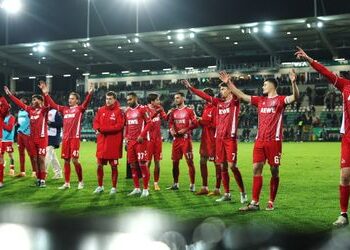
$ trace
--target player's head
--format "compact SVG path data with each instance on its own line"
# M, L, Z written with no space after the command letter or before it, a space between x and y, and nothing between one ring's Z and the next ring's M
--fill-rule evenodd
M180 106L184 104L185 98L185 96L183 92L177 92L174 96L174 101L176 106Z
M117 100L117 94L113 91L108 91L106 94L106 106L110 106L114 105Z
M32 100L31 98L32 106L37 107L39 107L43 105L44 100L42 95L34 94L36 95L32 95Z
M71 107L78 105L80 101L80 96L79 94L75 92L72 92L69 94L68 105Z
M147 99L148 103L152 105L153 106L159 106L160 104L160 102L159 95L155 93L150 93L147 97Z
M138 99L138 98L136 94L137 93L131 92L127 94L127 104L128 106L133 108L137 106L138 102L137 103Z
M272 78L269 78L265 80L263 84L263 94L267 94L275 92L278 86L278 83L276 79Z
M205 88L203 91L203 92L212 97L214 97L214 93L213 89L209 88Z
M231 92L227 85L225 83L221 83L219 86L220 90L220 96L225 99L229 97L231 94Z

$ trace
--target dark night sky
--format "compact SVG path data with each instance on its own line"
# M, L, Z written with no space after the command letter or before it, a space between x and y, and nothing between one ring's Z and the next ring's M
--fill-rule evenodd
M313 16L313 0L277 1L251 0L146 0L140 6L140 32L218 25L293 18ZM25 42L34 42L86 37L86 26L87 0L23 0L25 6L23 12L16 16L11 16L9 23L9 39L11 44ZM131 33L135 33L135 4L130 0L90 0L95 3L91 6L91 36ZM350 13L350 0L323 0L324 4L319 0L319 15L329 15L345 13ZM5 28L5 16L4 11L0 9L0 44L4 44Z

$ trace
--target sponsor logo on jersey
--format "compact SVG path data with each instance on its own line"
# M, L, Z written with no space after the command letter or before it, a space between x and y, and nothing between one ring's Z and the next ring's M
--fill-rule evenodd
M275 107L270 107L268 108L261 108L260 113L267 113L267 114L271 113L275 113L276 112Z
M64 117L64 119L74 118L75 116L75 114L65 114Z
M136 119L130 119L132 120L128 120L128 125L137 125L138 124L138 120Z
M228 114L230 113L230 108L227 108L223 109L219 109L219 115Z
M156 122L160 121L160 118L159 117L155 117L151 120L154 122Z
M177 119L173 121L177 124L186 124L186 120L184 119Z
M40 116L38 115L31 115L30 118L31 120L35 120L39 119Z

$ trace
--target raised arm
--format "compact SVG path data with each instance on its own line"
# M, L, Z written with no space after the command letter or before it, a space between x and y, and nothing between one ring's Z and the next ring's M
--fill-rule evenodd
M204 92L200 90L195 88L190 84L188 80L183 80L181 81L184 86L193 93L201 98L206 101L211 103L216 106L220 100L219 98L216 98L208 95Z
M321 64L317 62L312 58L308 55L307 55L305 51L299 47L297 47L298 51L294 54L298 59L302 59L306 61L317 71L324 76L336 87L341 90L343 89L344 85L350 84L350 80L340 77L335 74L329 70Z
M10 106L6 99L7 98L1 97L0 98L0 113L2 117L5 117L8 112L8 111L10 108Z
M294 69L292 69L289 74L289 76L292 86L292 95L288 96L287 95L286 103L289 104L290 104L296 101L299 97L299 90L296 82L297 78L297 77L296 73Z
M223 71L219 73L219 78L222 82L226 83L228 87L231 91L237 98L250 103L251 101L251 96L244 93L235 86L231 80L231 76L227 73L224 71Z
M45 82L44 81L40 81L38 86L41 90L44 96L44 101L46 106L47 105L52 108L57 110L58 112L63 113L64 109L64 106L61 106L55 103L51 97L49 95L49 90Z
M81 106L83 110L86 110L92 98L92 95L94 91L94 88L92 84L91 84L89 88L88 95L86 96L84 101Z
M16 98L8 88L7 86L4 86L4 90L5 92L9 97L16 105L22 109L27 111L28 112L30 108L19 100L20 99ZM7 105L9 104L6 101Z

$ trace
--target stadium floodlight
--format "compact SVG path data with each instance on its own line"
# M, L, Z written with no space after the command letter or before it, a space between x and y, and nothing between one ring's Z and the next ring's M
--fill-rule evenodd
M189 36L192 40L195 36L195 33L191 32Z
M171 40L172 37L169 35L167 37L168 40Z
M265 25L263 29L265 33L271 33L273 30L272 26L270 25Z
M69 74L65 74L64 73L63 77L67 78L72 76Z
M102 72L102 75L109 75L111 73L109 72Z
M12 77L12 80L19 80L19 77Z
M143 73L147 73L151 71L147 69L148 70L142 70Z
M122 49L122 45L121 47L120 45L116 48L121 49Z
M87 57L89 55L85 53L84 56Z
M42 53L44 53L46 50L45 46L44 46L41 44L37 46L37 52Z
M34 76L29 76L29 79L36 79L36 77Z
M285 33L288 35L289 35L292 33L290 32Z
M72 52L75 53L77 51L74 49L72 49Z
M228 36L225 37L226 40L230 40L230 37Z
M174 42L173 41L169 41L169 44L173 44Z
M183 49L183 46L179 46L179 49Z
M173 69L169 68L164 68L163 71L171 71Z
M177 38L180 42L181 41L185 39L185 35L183 33L179 33L178 35L177 33Z
M258 33L259 32L259 28L258 27L254 27L253 30L254 33Z
M82 74L84 76L89 76L91 74L87 72Z
M311 24L309 23L307 23L307 28L311 28Z
M320 28L324 27L323 26L323 22L319 21L317 23L317 27Z
M216 69L218 67L215 65L211 65L213 66L208 66L208 69Z
M29 53L30 56L33 56L33 53Z
M234 45L238 45L238 44L237 40L235 43L234 41Z
M78 67L76 67L76 70L80 70L80 68Z
M120 73L125 74L127 74L131 72L129 71L123 71Z
M4 0L1 4L0 6L9 14L15 14L19 12L22 8L22 4L21 0Z
M46 60L46 57L45 56L40 59L45 60Z
M129 53L133 53L135 51L133 50L129 50Z
M138 43L140 41L138 37L135 37L134 40L135 43Z
M53 78L53 76L48 74L47 76L46 74L46 78Z
M296 37L294 37L293 40L296 41L299 39Z

